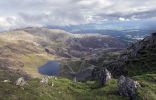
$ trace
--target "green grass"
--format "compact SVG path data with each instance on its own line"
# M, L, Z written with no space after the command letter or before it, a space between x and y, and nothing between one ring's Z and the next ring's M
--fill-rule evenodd
M144 74L144 75L132 77L139 82L141 86L138 90L137 92L138 94L138 99L145 100L156 100L156 74Z
M149 48L147 49L143 49L139 51L137 57L133 58L130 58L125 66L126 66L125 69L126 72L128 72L128 75L131 76L141 75L151 73L149 74L156 73L156 55L155 48Z
M105 86L101 87L100 88L98 84L96 81L76 82L71 81L71 80L59 77L57 80L53 78L50 78L48 84L41 84L39 79L38 78L34 78L30 79L27 81L28 85L26 85L23 87L19 87L15 85L15 82L18 77L22 77L21 76L15 73L8 72L7 70L1 70L0 77L0 96L0 100L128 100L128 98L126 97L119 96L117 86L117 79L113 79L108 81ZM139 82L141 86L137 91L137 93L136 100L156 100L156 74L143 74L145 75L136 76L132 77L133 79L138 81ZM8 79L12 81L11 83L5 83L1 82L2 81L6 79ZM51 85L54 84L54 86Z
M24 71L26 71L30 76L35 77L40 77L41 76L38 72L37 68L44 64L49 60L55 59L51 56L49 56L45 54L27 54L25 55L20 55L19 58L24 64L24 69L23 67Z
M51 77L48 84L41 84L39 81L39 79L32 79L28 81L28 85L25 85L22 89L21 87L15 86L14 82L10 83L1 83L0 86L0 96L1 100L129 100L125 97L122 97L118 95L117 91L116 80L111 80L104 86L106 87L98 88L96 86L96 82L94 81L89 81L84 83L78 82L76 83L70 80L62 78L59 78L56 80L52 78ZM54 86L50 86L53 82Z

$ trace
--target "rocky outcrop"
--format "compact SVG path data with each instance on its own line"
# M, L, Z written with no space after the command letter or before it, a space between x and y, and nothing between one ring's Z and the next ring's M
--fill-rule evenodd
M18 86L24 86L26 83L25 79L22 77L21 77L17 79L16 84Z
M47 84L49 79L47 78L49 77L43 77L40 82L40 83Z
M105 68L106 76L106 81L111 79L111 73L106 69Z
M136 94L136 89L138 88L139 84L138 82L131 79L127 77L121 76L120 77L118 80L118 85L117 83L118 89L118 91L121 96L127 96L131 98L133 98Z
M111 79L111 74L105 67L104 69L100 71L99 76L99 82L100 86L104 86L107 81Z
M49 79L57 80L58 78L54 76L44 76L41 78L40 83L42 83L42 84L48 84L49 81ZM53 84L53 83L52 83ZM52 85L53 86L53 85Z
M124 66L126 62L119 60L113 60L115 61L111 61L107 63L105 63L104 62L103 67L108 69L114 78L116 78L121 75L126 73L123 71ZM97 73L101 72L99 71L95 72ZM102 70L102 68L98 69L101 70Z

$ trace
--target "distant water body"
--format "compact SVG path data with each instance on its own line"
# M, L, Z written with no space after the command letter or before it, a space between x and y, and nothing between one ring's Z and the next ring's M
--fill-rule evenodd
M59 62L55 61L48 61L47 63L43 65L38 68L38 72L41 74L51 76L57 76L59 72L59 68L60 68Z

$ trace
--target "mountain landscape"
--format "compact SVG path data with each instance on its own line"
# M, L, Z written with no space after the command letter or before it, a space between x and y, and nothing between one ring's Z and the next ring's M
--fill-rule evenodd
M156 0L0 0L0 100L156 100L156 22Z
M155 77L156 70L155 63L155 48L156 42L155 33L149 36L142 40L131 44L126 50L127 44L123 42L117 38L107 35L93 34L73 34L62 30L56 29L41 28L33 27L28 27L30 28L18 29L12 31L8 31L0 33L1 42L0 43L0 61L1 75L0 73L1 86L0 90L1 94L0 97L6 100L10 99L13 100L19 99L26 100L43 99L47 100L52 99L56 100L67 99L75 100L84 99L107 99L105 100L120 99L126 100L129 98L125 96L120 96L117 91L117 79L122 75L126 76L138 81L140 85L135 98L136 100L140 99L147 100L154 100L156 96L155 91ZM49 61L56 61L60 63L60 67L56 77L47 76L43 74L38 72L38 68L43 65ZM103 68L107 68L111 73L113 78L107 82L106 82L105 86L99 87L98 82L100 79L100 75ZM27 84L20 86L17 85L17 78L23 77ZM52 63L51 67L54 66Z
M94 50L100 51L104 51L105 48L114 49L120 49L125 47L125 45L120 41L110 36L103 36L98 34L96 35L89 35L91 34L85 35L73 34L66 32L62 30L53 29L39 28L25 28L27 29L16 30L9 32L3 32L0 37L1 39L1 49L0 47L1 56L2 60L6 60L7 64L3 64L7 66L6 67L15 69L20 70L25 69L26 71L27 72L36 71L36 67L45 63L49 60L77 59L78 60L81 58L86 57L90 58L90 56L95 55L96 55L96 51L95 53ZM13 63L14 65L10 64ZM31 73L34 74L36 73Z

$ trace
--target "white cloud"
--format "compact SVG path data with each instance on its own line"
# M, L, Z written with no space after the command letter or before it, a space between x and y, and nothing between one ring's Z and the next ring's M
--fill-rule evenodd
M121 17L118 19L121 21L126 21L126 19Z
M111 21L115 20L122 21L127 21L139 19L155 19L156 16L155 11L156 13L156 8L155 3L156 5L156 0L1 0L0 3L0 28L3 29L7 29L19 27L30 26L36 26L57 25L66 25L75 24L73 25L80 24L93 23L98 23L101 21Z
M130 19L126 19L121 17L120 16L119 21L130 21Z
M12 16L8 17L0 17L0 28L3 30L11 29L12 28L16 28L17 27L16 23L17 25L17 20L15 16Z

